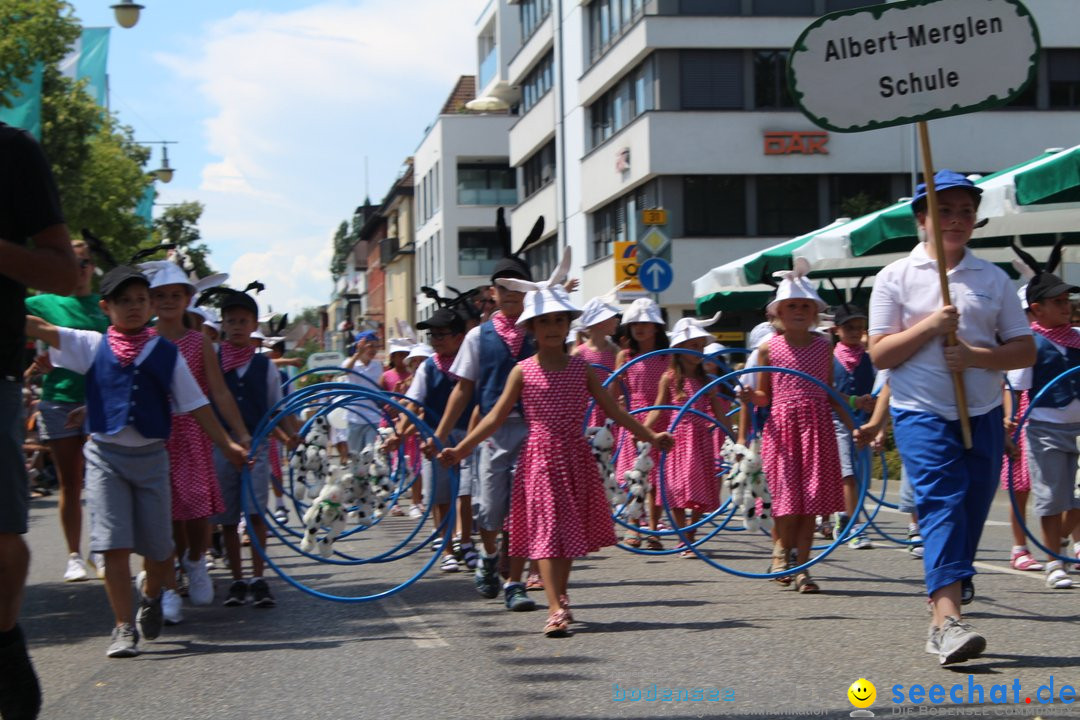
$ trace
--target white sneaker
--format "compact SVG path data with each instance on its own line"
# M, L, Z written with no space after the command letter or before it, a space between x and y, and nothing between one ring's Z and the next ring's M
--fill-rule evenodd
M415 519L423 516L423 512L422 508L418 505L412 505L409 511L408 516Z
M95 568L98 579L105 579L105 558L103 553L90 553L90 562Z
M192 604L198 606L205 606L212 603L214 594L213 584L205 564L201 559L192 562L185 557L181 561L188 578L188 597Z
M164 589L162 596L162 607L164 622L165 625L175 625L183 621L182 610L182 599L176 592L170 589Z
M81 556L77 553L73 553L68 556L66 568L63 577L64 582L76 582L85 581L89 578L87 565Z

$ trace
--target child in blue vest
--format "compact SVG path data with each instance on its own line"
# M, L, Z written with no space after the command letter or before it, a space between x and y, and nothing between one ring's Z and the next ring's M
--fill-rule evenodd
M855 305L844 303L834 309L835 333L839 341L834 348L834 388L842 395L846 397L857 427L865 423L874 409L875 400L872 394L876 372L863 342L867 323L867 313ZM844 533L851 518L856 518L858 493L855 481L852 452L852 434L834 411L833 421L837 437L844 488L845 513L837 513L836 534ZM860 533L849 539L849 546L854 549L872 549L872 540L864 533Z
M218 354L227 387L235 400L249 434L253 435L262 419L282 397L281 380L275 365L251 341L251 335L258 327L258 304L248 293L222 288L213 288L202 295L200 302L213 295L220 295L222 341ZM216 519L222 526L226 554L233 578L224 606L235 607L246 604L250 590L252 605L261 608L275 607L276 602L263 575L264 561L254 544L251 548L252 574L248 581L244 578L238 529L243 507L241 471L230 465L221 453L215 452L215 464L225 509ZM261 547L265 547L267 532L260 513L255 510L266 510L270 481L269 441L259 446L250 471L250 482L255 498L247 530ZM273 433L293 447L298 442L296 418L285 415Z
M437 437L445 445L469 404L475 401L482 416L490 413L501 395L510 373L517 363L535 354L535 342L516 321L523 311L524 293L501 286L495 282L500 278L513 278L531 281L531 272L527 263L511 251L509 234L500 207L497 218L498 234L502 242L504 256L496 265L491 278L498 311L488 320L468 333L448 373L458 378L436 432ZM515 408L480 449L478 463L478 486L474 488L475 516L483 546L474 582L478 593L487 598L497 597L500 589L499 576L498 537L503 528L509 509L511 488L518 456L527 436L527 425L519 407ZM503 588L506 608L516 611L534 610L536 605L527 595L521 579L525 565L525 558L509 557L508 580ZM522 247L527 246L542 235L544 220L540 217ZM427 443L427 453L433 453L433 444Z
M1074 493L1078 454L1077 439L1080 434L1080 375L1073 375L1052 385L1052 381L1063 373L1080 365L1080 334L1070 324L1071 311L1070 294L1080 292L1080 288L1065 282L1051 272L1060 258L1060 244L1053 251L1045 269L1041 268L1029 254L1016 250L1037 273L1028 283L1026 295L1035 335L1036 361L1033 367L1009 373L1014 390L1029 390L1033 405L1024 429L1026 444L1025 452L1030 476L1035 515L1040 517L1044 543L1047 548L1057 551L1064 527L1072 527L1073 551L1080 558L1080 531L1076 524L1080 516L1080 502ZM1057 589L1070 588L1073 583L1060 560L1050 555L1045 566L1047 587ZM1041 398L1034 400L1047 386L1051 386Z
M105 555L105 585L116 620L107 654L110 658L137 656L139 635L150 640L157 638L163 622L161 599L164 578L173 571L169 465L165 442L170 433L172 413L190 413L233 466L244 465L244 449L229 439L176 347L147 328L151 315L149 281L137 269L122 265L108 272L101 281L102 308L112 322L106 333L58 328L32 316L27 316L27 334L50 344L53 364L85 375L89 440L85 446L87 495L91 511L91 550ZM129 556L132 551L144 556L147 571L136 619L137 630L131 625L133 610Z

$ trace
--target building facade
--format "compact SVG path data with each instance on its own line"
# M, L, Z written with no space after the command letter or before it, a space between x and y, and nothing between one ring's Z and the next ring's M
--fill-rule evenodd
M386 221L386 238L381 241L380 260L384 273L384 297L386 332L388 337L402 337L404 327L413 327L416 321L416 312L414 260L415 252L413 221L414 206L413 199L413 167L411 156L406 162L401 174L395 182L383 203L380 212Z

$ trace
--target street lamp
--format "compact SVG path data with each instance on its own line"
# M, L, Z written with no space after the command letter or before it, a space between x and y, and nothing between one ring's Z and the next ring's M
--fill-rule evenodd
M175 170L169 165L169 161L167 153L167 144L177 144L177 141L135 141L141 144L162 144L162 164L160 168L153 170L150 174L163 183L168 183L172 180Z
M139 19L141 10L144 6L134 2L126 1L119 2L111 6L114 11L115 18L118 24L124 28L131 28L135 26Z

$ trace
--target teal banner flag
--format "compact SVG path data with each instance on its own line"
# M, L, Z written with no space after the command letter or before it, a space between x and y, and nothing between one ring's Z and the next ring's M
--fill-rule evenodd
M87 79L86 92L102 107L108 107L108 90L107 67L110 28L106 27L83 28L81 36L76 40L67 56L60 62L59 67L62 74L76 80Z
M41 117L41 111L42 99L41 95L43 68L39 62L28 81L18 86L17 91L7 94L6 99L12 104L10 108L0 106L0 120L14 127L18 127L29 132L40 141L42 132Z
M135 214L145 222L148 228L152 226L153 219L152 214L153 205L156 198L156 192L154 184L150 183L146 188L143 196L138 203L136 207Z

